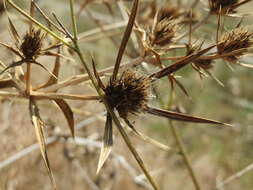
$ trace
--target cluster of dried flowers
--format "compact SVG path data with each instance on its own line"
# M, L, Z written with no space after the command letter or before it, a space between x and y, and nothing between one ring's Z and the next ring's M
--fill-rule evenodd
M106 105L107 113L104 136L104 143L101 153L98 166L99 171L109 155L113 144L113 122L121 131L124 138L124 131L118 118L122 119L137 135L142 136L128 119L131 114L137 115L142 112L174 120L187 122L206 123L218 125L229 125L218 121L203 118L152 107L149 103L152 87L157 80L167 76L171 84L171 90L176 84L188 96L187 90L174 76L175 72L188 65L198 72L201 77L207 75L214 77L217 82L222 83L212 75L211 70L215 65L215 59L222 59L226 62L233 64L239 64L238 60L252 47L253 33L239 23L233 30L224 32L219 38L221 27L220 22L224 16L229 16L236 13L236 9L250 0L208 0L209 10L204 20L194 8L199 5L197 0L190 9L181 4L175 5L169 3L161 6L156 1L146 2L141 2L134 0L130 16L120 47L112 75L106 84L100 77L105 73L97 71L93 61L93 74L84 60L78 44L78 34L71 34L54 14L55 21L51 20L39 7L35 2L31 1L31 11L30 15L26 13L10 0L6 0L5 4L16 9L30 21L28 31L22 38L18 33L7 12L6 16L9 21L9 28L15 41L14 46L0 42L0 44L15 54L19 59L6 66L2 69L0 85L1 89L7 88L17 88L17 93L2 91L0 95L4 96L25 98L29 100L29 107L32 122L35 128L38 141L41 147L41 152L53 184L54 181L47 156L43 131L44 123L41 118L36 102L42 99L50 99L59 106L66 118L74 137L74 121L73 112L65 99L72 99L81 101L94 100L102 102ZM58 89L85 81L85 77L77 82L72 80L65 83L57 82L60 69L59 59L65 56L60 53L62 48L68 48L77 53L97 91L99 96L91 96L71 94L62 94L57 92ZM133 50L135 55L139 55L139 61L136 65L140 65L144 62L151 66L156 66L158 71L144 74L130 68L120 70L121 74L118 76L122 57L131 34L137 38L135 45L140 48ZM217 29L216 42L207 43L201 42L192 43L196 30L206 23L211 16L217 17ZM32 71L31 66L37 64L50 74L48 81L34 88L31 79ZM40 56L55 56L56 60L53 71L49 71L43 64L37 61ZM34 10L41 14L50 27L49 29L34 18ZM48 40L46 35L50 35L56 39L49 47L44 48L44 43ZM168 56L178 49L182 49L186 52L180 56ZM86 1L80 7L79 15L87 5L94 1ZM113 12L112 4L105 1L105 5ZM54 89L46 92L37 91L47 87ZM5 7L0 3L0 13ZM217 47L217 52L207 53ZM165 65L166 60L171 60L171 64ZM15 67L26 65L26 70L22 67L18 69ZM150 180L151 184L157 189L156 185ZM113 112L117 111L119 118ZM103 33L103 26L99 25ZM246 64L241 65L252 67ZM148 174L144 172L149 179Z

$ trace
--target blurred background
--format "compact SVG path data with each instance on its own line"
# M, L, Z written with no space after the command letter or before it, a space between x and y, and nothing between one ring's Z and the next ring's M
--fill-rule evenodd
M190 99L176 87L174 105L193 115L209 118L232 124L234 128L230 128L201 124L191 124L179 122L174 122L182 138L194 170L203 189L212 190L230 176L242 170L253 162L253 89L251 83L253 79L253 70L235 65L232 70L221 60L217 60L211 72L224 84L224 88L209 76L201 80L198 74L191 67L186 67L176 74L182 77L179 79L190 95ZM100 173L96 176L96 171L100 150L105 120L104 114L105 108L98 101L72 101L67 101L72 107L75 115L76 129L76 141L69 137L68 127L63 115L51 101L40 101L39 105L42 117L46 124L46 131L48 139L48 155L58 188L62 190L134 190L151 189L136 162L116 129L114 131L114 144L113 151ZM27 101L20 99L0 98L0 190L44 190L52 188L38 148L36 144L34 129L30 121ZM173 151L166 152L138 138L128 130L129 134L133 143L145 162L148 168L163 190L190 190L195 189L181 156ZM124 28L120 26L106 35L99 33L89 35L80 42L85 53L89 52L94 56L99 69L105 68L114 64L120 39ZM102 24L107 24L120 22L125 23L119 8L119 3L114 0L104 3L100 0L94 0L81 11L78 20L78 29L80 34L98 27L91 16ZM138 130L147 135L175 149L177 147L167 120L142 114L140 116L131 118ZM42 10L51 17L53 11L67 28L71 28L68 1L64 0L51 1L47 0L36 1ZM82 74L84 71L76 56L65 48L63 52L69 59L61 59L61 72L58 80L64 80L75 75ZM253 169L218 190L253 190ZM156 83L159 97L155 96L150 99L150 104L160 107L167 102L171 94L169 82L164 79ZM202 38L208 41L214 41L215 37L217 18L213 15L206 24L193 34L193 38ZM0 41L14 46L14 42L9 32L7 15L0 12ZM20 35L24 35L28 29L28 23L21 15L8 6L10 16ZM88 82L61 89L60 92L80 94L96 94ZM48 74L34 65L32 77L34 85L42 83L48 78ZM11 52L0 46L0 60L7 65L16 59ZM233 28L241 19L225 17L226 30ZM39 59L47 68L52 69L55 58L45 56ZM253 1L237 9L240 14L248 14L252 10ZM207 14L205 9L207 0L195 7L200 18ZM29 1L13 1L28 12L29 9ZM250 15L243 20L243 25L248 25L252 32L252 16ZM143 8L139 13L139 18L145 13L144 4L151 3L151 0L142 0ZM77 0L75 10L80 10L85 0ZM253 58L249 55L240 61L251 64ZM193 2L189 1L182 1L183 7L187 8ZM36 12L36 18L45 23L40 14ZM124 1L124 5L131 8L131 1ZM48 44L53 40L47 36ZM164 1L157 1L160 7ZM132 59L125 56L124 61ZM150 71L158 69L151 66ZM176 5L176 1L172 1L171 5ZM182 55L182 51L175 54ZM60 138L56 134L61 134Z

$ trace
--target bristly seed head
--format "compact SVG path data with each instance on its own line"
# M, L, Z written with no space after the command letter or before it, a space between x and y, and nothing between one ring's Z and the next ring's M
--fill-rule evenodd
M198 68L200 68L204 70L208 70L213 68L214 67L213 62L213 60L209 59L205 59L201 60L199 59L198 61L198 59L194 61L194 65Z
M252 36L253 38L253 33L249 31L248 30L248 29L244 27L242 28L237 28L226 33L222 35L220 41L217 46L218 52L221 55L231 53L231 55L226 56L222 59L233 62L237 61L237 59L245 53L247 52L247 48L251 47L253 45L253 41ZM233 51L237 51L235 50L241 50L243 51L233 53Z
M166 19L176 19L180 17L180 16L184 14L183 13L180 9L175 7L168 6L166 7L161 9L158 14L157 18L158 22L163 20Z
M105 92L106 98L109 103L111 107L116 109L121 117L125 118L130 114L135 114L139 113L144 110L147 106L148 98L149 96L148 89L150 86L150 79L146 77L140 75L135 72L130 70L125 70L122 74L120 78L115 81L110 80L110 81L107 86L106 85Z
M194 67L195 65L198 70L200 69L207 70L212 69L214 65L213 64L213 60L209 59L197 59L193 61ZM201 45L188 45L187 43L187 55L189 55L195 52L200 50L201 49Z
M237 5L239 2L239 0L209 0L209 6L210 12L214 14L218 14L221 8L221 14L226 14L233 13L237 12L234 10L238 7Z
M179 27L179 21L174 19L167 18L161 19L163 20L158 21L155 27L153 32L149 36L149 40L151 45L153 45L164 46L169 44L172 43L173 39L176 35L176 33Z
M38 30L32 29L30 33L29 31L23 38L23 40L20 46L20 50L26 59L35 59L39 54L41 50L42 46L43 35L41 35L41 30Z

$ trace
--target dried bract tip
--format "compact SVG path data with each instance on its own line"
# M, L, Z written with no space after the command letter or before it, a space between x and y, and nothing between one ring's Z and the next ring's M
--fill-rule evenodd
M213 64L213 60L209 59L197 59L193 61L194 66L199 70L201 69L206 70L212 69L214 65ZM187 55L189 55L195 52L200 50L201 48L201 44L200 46L198 45L187 45Z
M194 61L194 65L199 69L202 68L200 69L207 70L212 69L214 67L213 62L211 59L206 59L200 60L202 59L196 59L198 60Z
M30 33L29 31L23 38L23 40L20 46L20 50L25 58L26 59L32 59L36 58L39 54L41 50L42 45L43 35L41 35L41 31L39 30L32 29Z
M231 55L224 56L223 59L230 62L234 62L237 61L238 58L247 52L247 48L249 48L253 45L253 41L252 36L253 38L253 33L249 31L248 30L248 29L244 27L245 28L237 28L228 32L223 34L217 46L218 52L220 55L229 54Z
M150 43L153 47L153 45L163 46L168 45L173 42L173 40L175 37L179 27L179 20L169 19L164 19L160 21L159 21L154 28L154 31L149 35L149 39Z
M4 6L3 2L0 2L0 15L3 14L4 10Z
M183 12L179 9L175 7L168 6L166 7L161 9L158 14L157 18L158 22L163 20L166 19L176 19L180 17L182 14L183 16Z
M185 24L196 23L198 20L199 15L195 12L191 12L183 9L180 9L176 7L171 7L167 6L169 7L163 8L161 9L158 14L157 18L158 22L163 20L166 19L172 20L173 19L178 19L176 20L180 22L177 24Z
M235 9L241 5L249 1L247 0L209 0L209 8L211 13L214 14L219 14L219 11L222 14L227 14L236 13Z
M126 118L129 114L136 114L142 111L146 108L148 100L148 89L150 85L150 79L140 75L135 72L130 70L125 70L122 74L120 78L114 81L110 80L109 84L106 86L105 90L106 98L112 108L117 110L119 114L122 118Z

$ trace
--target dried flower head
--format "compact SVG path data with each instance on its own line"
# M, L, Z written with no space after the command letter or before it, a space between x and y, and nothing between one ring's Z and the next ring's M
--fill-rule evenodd
M247 52L247 48L251 47L253 43L253 38L252 40L253 34L253 33L249 31L248 30L246 27L240 27L223 34L217 46L218 52L220 55L229 54L231 55L224 56L223 59L230 62L233 62L237 61L238 58Z
M114 81L110 80L110 81L106 87L105 90L106 97L111 107L116 109L121 117L125 118L130 114L136 114L142 111L146 108L148 100L148 89L150 85L150 79L146 77L140 75L135 72L130 70L125 70L122 74L120 78Z
M157 18L158 22L163 20L166 19L175 19L179 18L182 14L183 16L183 12L178 8L169 6L165 6L167 7L161 9L158 14Z
M194 61L194 65L199 69L202 68L200 69L207 70L212 69L214 65L213 66L213 61L210 59L196 59L198 60Z
M149 40L151 45L154 46L152 45L164 46L169 44L172 43L173 39L176 35L176 33L179 27L179 20L172 19L168 18L164 18L156 23L156 24L153 31L152 32L149 36Z
M36 58L39 54L41 50L42 45L43 35L41 35L41 31L39 30L32 29L30 33L29 31L23 38L23 40L20 46L20 50L25 58L26 59L32 59Z
M179 20L179 24L183 24L196 23L198 20L199 14L198 16L196 12L191 12L187 10L181 9L177 7L174 7L168 6L166 7L161 9L158 14L157 18L158 22L163 20L166 19L175 19Z
M237 12L234 10L241 5L248 2L248 0L209 0L209 6L210 12L214 14L218 14L220 11L221 8L221 14L228 14Z
M213 60L209 59L197 59L193 61L193 62L195 69L199 70L201 69L205 70L209 70L209 69L213 68ZM191 45L187 44L187 55L189 55L195 52L200 50L202 45L203 44L199 45Z

